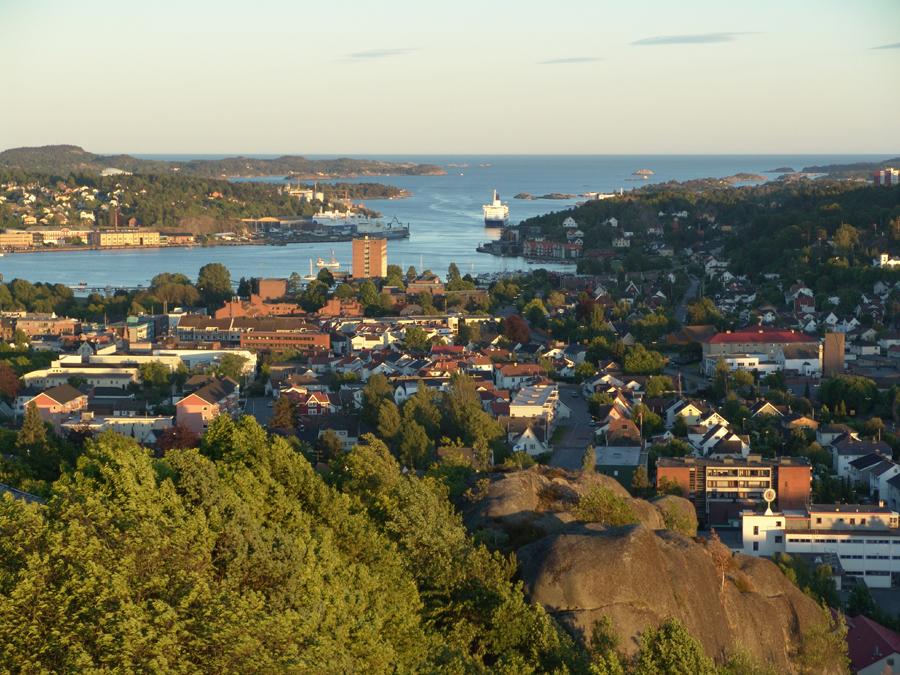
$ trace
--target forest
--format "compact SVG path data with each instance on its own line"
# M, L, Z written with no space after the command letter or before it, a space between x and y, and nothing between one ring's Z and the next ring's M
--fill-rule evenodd
M85 207L92 210L100 207L107 195L119 190L124 191L119 198L119 213L126 219L133 217L143 226L164 229L178 228L182 219L204 216L226 221L271 216L313 216L323 206L318 202L303 202L279 190L280 185L263 182L232 182L224 179L158 174L103 176L90 172L58 174L6 169L0 169L0 183L37 184L48 187L73 189L84 186L98 190L100 199L86 201ZM341 184L341 188L331 187L325 190L326 199L374 199L400 196L403 192L396 187L370 183L358 184ZM23 228L22 222L14 216L12 206L8 203L0 205L0 228ZM48 196L38 194L38 199L32 206L37 212L54 204ZM72 203L67 211L69 220L79 221L77 205ZM10 192L9 201L15 202L16 196Z
M26 503L6 494L0 500L0 668L7 672L302 673L532 673L577 674L690 672L724 675L770 672L737 646L719 669L677 620L644 632L639 653L627 661L618 653L615 627L600 621L586 643L575 642L540 606L527 604L516 576L516 558L491 551L468 535L440 477L403 472L383 443L371 435L335 461L332 473L320 474L282 439L270 436L249 417L235 422L222 415L211 424L198 449L170 450L156 459L132 440L108 431L86 442L76 461L65 466L46 503ZM827 633L808 645L842 641L842 635Z
M295 174L302 177L337 178L361 175L444 175L446 171L435 165L388 162L346 158L311 160L301 156L284 156L274 159L265 159L238 157L212 160L166 161L140 159L125 155L98 155L70 145L54 145L50 146L14 148L0 152L0 168L61 174L84 171L99 172L110 167L133 173L152 174L170 174L174 171L196 177L222 177L273 176Z

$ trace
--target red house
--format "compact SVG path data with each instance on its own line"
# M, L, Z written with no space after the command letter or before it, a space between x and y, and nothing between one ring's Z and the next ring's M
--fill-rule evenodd
M319 391L305 392L293 390L289 390L283 394L297 403L298 407L298 413L302 416L318 416L338 413L341 407L340 399L337 395Z
M87 408L88 402L88 396L77 389L68 384L63 384L40 393L31 400L37 407L43 419L53 424L57 434L61 433L61 423L71 415Z
M184 426L199 434L203 434L207 428L210 420L220 414L227 414L235 418L239 412L238 397L240 388L237 382L228 377L219 377L209 384L187 395L176 404L176 423Z

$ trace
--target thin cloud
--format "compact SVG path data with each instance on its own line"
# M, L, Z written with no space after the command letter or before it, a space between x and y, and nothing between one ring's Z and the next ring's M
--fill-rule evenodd
M703 44L727 42L736 40L738 36L752 34L744 32L724 32L720 33L685 35L657 36L636 41L631 43L632 45L647 46L675 44Z
M402 55L414 50L408 49L375 49L377 50L372 50L354 53L349 55L352 59L360 59L383 58Z
M900 42L897 43L875 47L871 48L877 50L886 49L900 49Z
M565 58L553 59L541 62L539 62L539 65L564 64L583 63L601 61L602 59L595 57L571 57L569 58Z

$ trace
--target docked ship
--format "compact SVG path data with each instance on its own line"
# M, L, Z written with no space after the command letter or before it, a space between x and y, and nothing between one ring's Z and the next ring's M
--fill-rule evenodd
M335 261L334 252L335 251L331 250L331 262L326 262L322 257L318 257L315 266L319 268L337 268L340 266L339 262Z
M356 236L361 237L382 238L391 239L408 238L410 235L409 225L404 226L395 216L389 223L377 220L360 220L355 223Z
M493 192L493 204L483 205L485 227L490 227L507 226L509 221L509 209L507 205L502 203L496 189Z

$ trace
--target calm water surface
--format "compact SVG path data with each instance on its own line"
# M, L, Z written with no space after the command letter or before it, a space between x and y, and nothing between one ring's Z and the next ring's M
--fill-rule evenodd
M478 243L498 237L498 230L485 230L481 206L489 201L495 188L510 207L510 222L514 224L533 216L558 212L584 199L554 200L515 200L513 195L524 192L537 196L552 193L571 193L627 191L649 183L733 175L739 172L763 173L783 166L799 170L806 166L882 160L884 156L858 155L801 155L526 156L367 156L383 161L414 161L445 166L447 176L396 176L360 178L356 182L384 182L412 192L414 196L400 200L372 200L365 204L389 219L395 217L411 226L410 239L388 242L388 262L406 269L411 265L443 275L452 261L464 272L478 273L533 268L521 258L501 258L475 252ZM8 254L0 259L0 272L6 281L17 278L75 285L82 281L91 286L148 285L153 276L162 272L179 272L195 279L201 266L218 261L228 268L233 279L252 276L285 277L295 271L307 275L311 261L320 256L329 260L332 247L337 261L347 267L351 259L351 242L279 246L203 247L130 251L125 250L19 254ZM178 155L136 155L147 159L215 159L225 155L190 156ZM654 171L650 181L627 181L638 168ZM553 269L573 269L569 266L539 265ZM461 168L446 167L447 164L469 164ZM279 181L278 177L252 180Z

